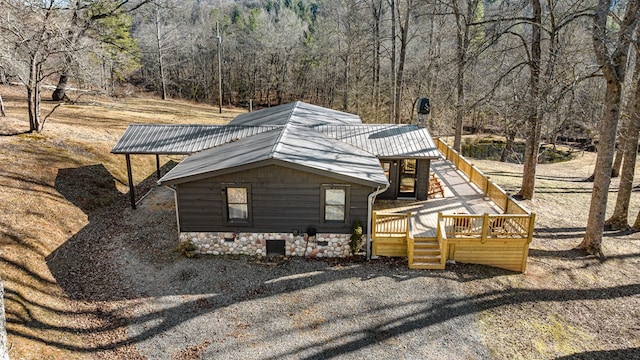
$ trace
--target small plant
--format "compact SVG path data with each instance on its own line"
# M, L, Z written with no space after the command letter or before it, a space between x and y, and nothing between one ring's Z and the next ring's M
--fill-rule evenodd
M351 254L354 255L358 252L362 244L363 229L360 220L355 220L353 224L349 243Z
M179 253L180 253L189 258L193 257L194 256L197 249L196 245L194 244L190 241L183 241L176 245L175 249L174 250Z

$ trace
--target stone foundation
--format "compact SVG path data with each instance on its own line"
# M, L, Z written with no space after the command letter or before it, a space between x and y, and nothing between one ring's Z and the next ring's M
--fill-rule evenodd
M180 242L191 242L196 248L195 253L200 254L225 255L241 255L266 256L267 248L266 244L268 241L285 240L285 256L328 257L350 257L349 239L351 234L317 234L311 238L305 234L295 235L291 233L239 233L217 232L184 232L179 235Z

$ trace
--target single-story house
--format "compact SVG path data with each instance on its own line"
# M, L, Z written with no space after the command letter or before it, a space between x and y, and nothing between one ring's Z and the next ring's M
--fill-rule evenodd
M427 199L430 160L441 157L427 129L413 125L364 125L358 116L300 102L295 102L240 115L226 125L130 125L111 152L127 155L131 154L190 154L157 182L174 190L180 241L193 242L198 252L211 254L286 255L321 257L341 257L350 255L349 240L353 224L356 220L361 222L366 233L370 228L374 198L395 199L400 198Z

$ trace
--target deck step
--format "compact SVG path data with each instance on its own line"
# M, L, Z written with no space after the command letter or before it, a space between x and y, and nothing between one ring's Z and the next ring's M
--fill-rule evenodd
M414 248L414 255L440 255L441 252L439 248L421 248L423 249L418 248Z
M414 249L439 249L439 246L438 242L419 242L414 243Z
M413 257L409 261L409 268L414 269L444 269L446 265L441 262L442 256L439 242L434 239L415 239L413 243Z
M441 260L440 254L420 255L416 255L414 254L413 258L413 262L430 262L428 263L438 262L438 264Z
M409 268L414 269L424 269L441 270L445 268L445 264L437 263L425 263L415 262L410 265L409 264Z

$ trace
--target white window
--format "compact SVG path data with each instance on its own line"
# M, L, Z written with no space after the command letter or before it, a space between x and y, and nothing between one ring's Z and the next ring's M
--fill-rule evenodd
M225 195L224 199L225 201L224 207L226 220L227 224L237 224L250 225L251 221L251 215L250 190L250 186L244 184L240 185L232 184L223 185L223 191Z
M346 223L348 219L349 189L349 185L322 185L322 215L324 222L333 222Z

